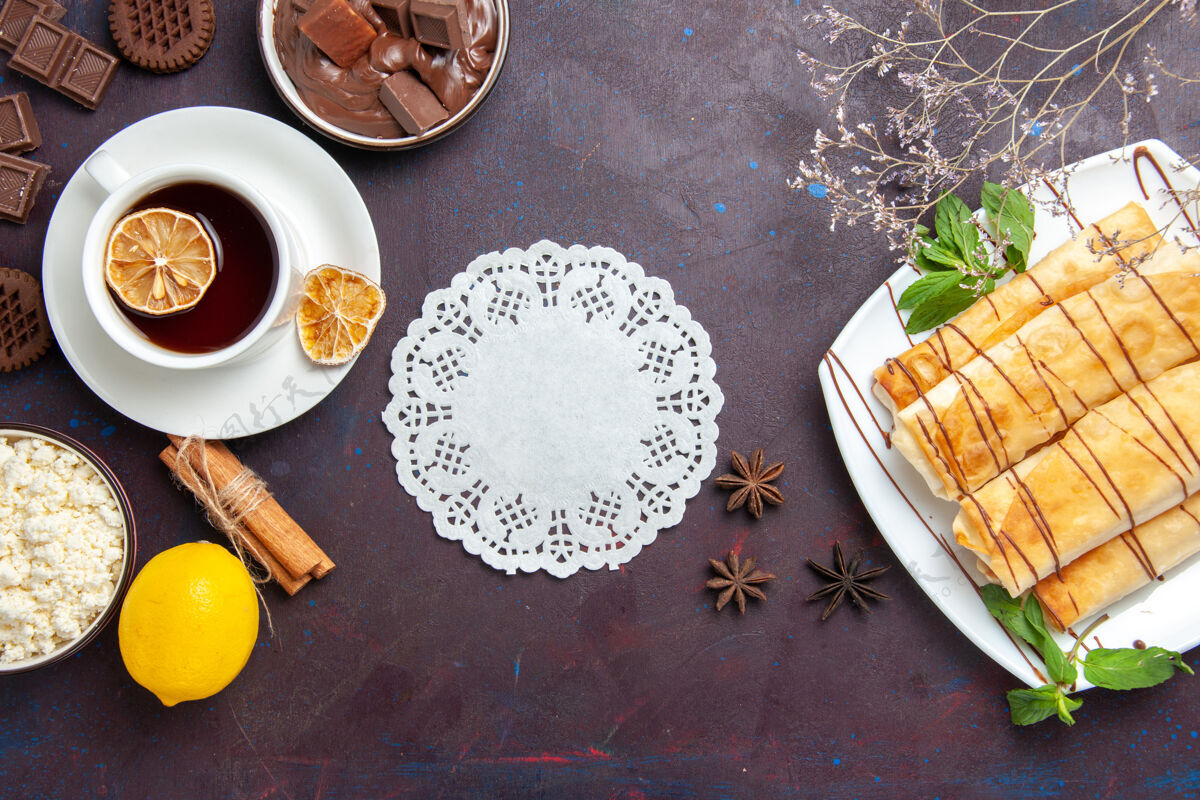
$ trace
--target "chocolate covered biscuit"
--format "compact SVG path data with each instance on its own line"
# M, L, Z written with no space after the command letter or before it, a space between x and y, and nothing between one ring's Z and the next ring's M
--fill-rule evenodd
M195 64L208 50L214 37L215 29L214 9L211 0L112 0L109 11L109 27L118 49L128 61L151 72L168 73L183 70Z
M39 282L27 273L12 269L0 269L0 372L7 372L27 366L46 352L51 341L51 331L46 315Z

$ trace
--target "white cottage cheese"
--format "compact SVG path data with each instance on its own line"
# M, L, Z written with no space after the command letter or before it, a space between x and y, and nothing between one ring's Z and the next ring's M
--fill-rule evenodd
M66 449L41 439L0 437L0 663L10 663L49 653L79 637L103 610L113 594L123 558L123 517L109 488L91 465Z

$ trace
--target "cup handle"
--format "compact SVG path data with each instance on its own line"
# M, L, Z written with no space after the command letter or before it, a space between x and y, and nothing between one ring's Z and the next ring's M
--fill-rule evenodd
M111 194L120 186L130 179L130 174L107 151L101 150L93 154L83 165L85 170L102 189Z

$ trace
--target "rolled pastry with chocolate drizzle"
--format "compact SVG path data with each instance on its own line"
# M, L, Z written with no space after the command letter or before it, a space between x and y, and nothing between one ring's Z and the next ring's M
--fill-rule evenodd
M1063 567L1059 575L1053 574L1037 583L1033 590L1051 623L1061 631L1081 620L1091 616L1162 576L1167 571L1200 552L1200 494L1194 494L1180 505L1086 553Z
M1200 385L1200 362L1191 362L1171 370L1084 414L1059 440L1040 449L977 490L962 497L953 528L957 542L978 555L980 569L1014 597L1096 547L1176 506L1200 489L1200 461L1195 453L1200 444L1200 406L1196 401L1196 390Z
M1008 337L950 375L896 415L892 443L917 468L936 495L949 500L976 489L1066 429L1088 410L1119 396L1133 386L1200 355L1200 252L1163 247L1136 272L1122 272L1047 309Z
M1142 206L1133 201L1120 210L1088 226L1022 274L1016 276L981 299L949 323L940 326L929 338L876 368L874 393L893 413L910 405L918 396L973 359L981 351L1005 339L1051 305L1087 289L1157 250L1162 240ZM1116 246L1115 252L1104 252Z

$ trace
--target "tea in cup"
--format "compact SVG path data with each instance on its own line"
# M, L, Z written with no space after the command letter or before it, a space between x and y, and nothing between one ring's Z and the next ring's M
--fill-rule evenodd
M119 346L143 361L169 368L196 369L259 355L277 340L298 301L300 249L296 236L274 205L245 180L210 166L187 164L163 166L132 176L106 151L98 151L84 165L84 169L108 194L90 223L84 242L83 280L88 303L102 328ZM172 224L203 228L197 237L211 241L209 283L198 287L181 278L184 286L201 295L167 314L132 301L113 281L114 274L134 280L154 280L152 296L160 298L164 295L161 279L110 269L110 250L131 237L156 242Z

